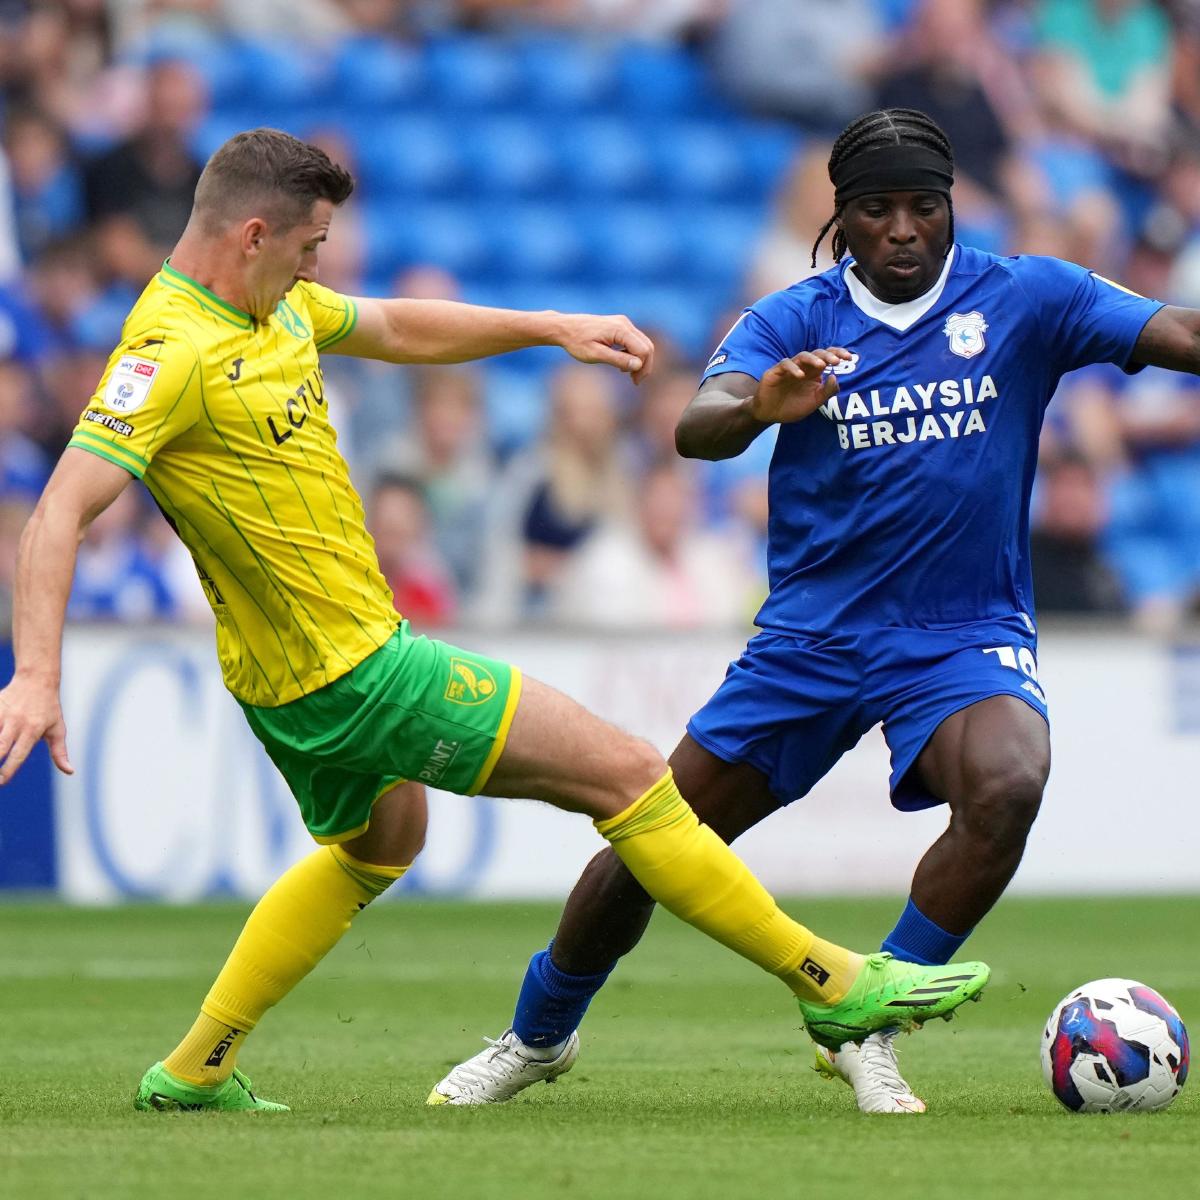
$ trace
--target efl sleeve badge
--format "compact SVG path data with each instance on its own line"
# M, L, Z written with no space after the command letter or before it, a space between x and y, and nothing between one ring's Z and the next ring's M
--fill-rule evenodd
M135 411L145 403L154 380L161 364L133 356L126 355L121 357L113 367L105 388L104 403L107 408L115 412L128 413Z

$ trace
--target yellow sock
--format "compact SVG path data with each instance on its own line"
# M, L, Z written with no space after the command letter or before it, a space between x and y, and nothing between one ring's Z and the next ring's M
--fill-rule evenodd
M183 1041L163 1063L174 1077L200 1086L220 1083L232 1074L238 1048L265 1012L306 976L346 932L354 915L405 873L406 868L361 863L337 845L323 847L289 869L266 893L250 915L230 955L202 1005L201 1014Z
M785 915L747 867L710 828L702 824L680 794L669 771L664 777L624 812L594 824L645 890L674 914L781 979L803 1000L833 1003L843 997L863 966L863 957L820 938Z

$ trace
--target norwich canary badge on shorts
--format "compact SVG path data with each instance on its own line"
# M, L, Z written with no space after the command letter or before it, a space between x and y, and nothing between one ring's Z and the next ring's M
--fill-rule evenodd
M497 690L496 683L490 672L480 664L456 657L450 660L450 676L444 696L450 702L471 706L484 703L495 695Z

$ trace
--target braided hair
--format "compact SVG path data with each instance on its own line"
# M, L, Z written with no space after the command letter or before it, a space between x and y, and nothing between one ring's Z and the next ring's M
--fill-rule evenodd
M928 115L918 110L906 108L891 108L870 112L851 122L838 136L832 148L828 166L831 179L839 166L853 156L888 145L923 147L940 154L953 164L953 149L945 133ZM813 246L811 264L815 269L819 247L842 213L840 205L822 228ZM848 247L843 229L839 226L834 232L832 250L835 263L840 262ZM948 246L953 244L953 209L951 204Z

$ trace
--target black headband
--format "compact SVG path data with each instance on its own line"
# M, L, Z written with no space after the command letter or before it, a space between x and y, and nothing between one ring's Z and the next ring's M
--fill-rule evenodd
M856 154L829 172L835 188L835 204L838 211L850 200L864 195L900 191L933 191L949 196L953 181L953 164L947 157L934 150L921 146L891 144Z

